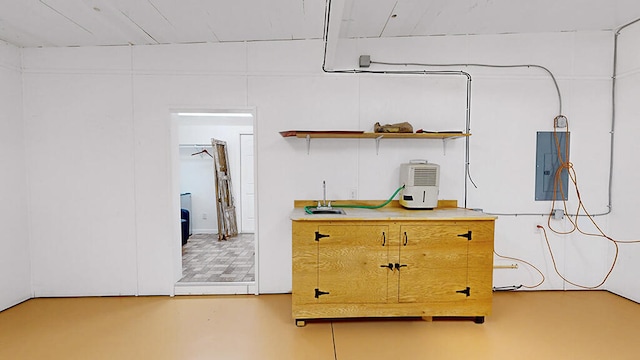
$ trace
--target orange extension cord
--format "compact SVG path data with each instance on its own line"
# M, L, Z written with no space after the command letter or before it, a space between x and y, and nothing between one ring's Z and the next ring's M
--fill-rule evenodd
M547 225L550 230L557 234L562 235L570 234L577 231L586 236L599 237L603 238L612 243L615 248L615 255L608 271L600 283L594 286L586 286L575 283L569 280L559 272L551 246L545 228L538 224L538 228L542 228L545 239L553 264L555 272L566 282L577 287L587 289L594 289L603 285L607 280L611 274L618 260L620 243L640 243L640 240L620 241L612 238L604 233L593 217L587 210L584 204L579 190L576 172L572 163L567 161L569 152L569 142L565 140L564 149L562 149L555 126L554 129L554 136L560 165L555 173L554 180L554 188L553 199L551 209L555 208L556 191L559 189L563 199L566 198L561 180L561 172L566 169L572 184L574 185L575 191L578 201L577 208L574 215L571 216L567 215L567 218L572 225L571 229L567 231L559 231L554 229L551 224L551 219L553 215L553 210L551 210L547 220ZM599 233L591 233L583 231L580 227L578 221L581 209ZM563 200L563 207L565 214L568 214L566 201ZM568 136L569 131L568 120L567 123L566 132ZM556 116L554 123L559 119Z
M600 237L605 239L613 244L615 248L615 254L613 260L609 269L602 281L598 285L592 286L584 286L571 281L561 274L557 267L557 264L547 234L546 229L541 225L537 225L538 228L542 229L547 246L556 274L566 282L574 286L585 289L594 289L600 287L606 282L613 271L617 262L619 254L619 244L640 243L640 240L630 240L626 241L616 240L605 234L595 221L584 205L578 186L577 175L572 163L567 161L569 152L569 142L565 140L564 149L562 149L555 126L554 128L554 136L560 164L554 175L554 189L551 210L548 216L547 223L548 228L553 232L560 235L566 235L577 231L586 236ZM571 216L567 215L568 220L572 224L572 228L567 231L559 231L554 229L551 224L557 191L559 188L562 199L566 198L561 180L562 171L566 169L572 183L573 183L578 201L578 205L575 214ZM541 285L545 280L545 276L536 266L522 259L501 255L494 251L494 254L498 257L524 263L536 270L541 276L541 281L534 286L520 285L523 287L532 289ZM579 226L578 220L581 209L599 233L591 233L583 231ZM568 214L566 201L563 200L563 205L564 213ZM567 120L566 134L568 139L569 128ZM554 123L556 122L561 115L554 118Z

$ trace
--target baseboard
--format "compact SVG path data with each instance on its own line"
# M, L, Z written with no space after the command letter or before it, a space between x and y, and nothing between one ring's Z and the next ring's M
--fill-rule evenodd
M0 312L4 311L11 308L19 305L25 302L34 298L35 297L29 296L21 299L10 301L9 303L5 304L3 304L0 308Z
M636 304L640 304L640 302L635 299L618 293L610 290L605 290L608 292L619 297L623 298L636 303Z
M192 235L203 234L217 234L219 230L215 229L193 229L192 231Z
M176 296L181 295L238 295L257 294L257 286L255 282L244 282L240 283L231 283L227 284L215 283L176 283L174 290Z

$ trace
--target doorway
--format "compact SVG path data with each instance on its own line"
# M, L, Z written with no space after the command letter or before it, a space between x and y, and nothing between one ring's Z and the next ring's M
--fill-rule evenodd
M179 222L184 223L184 212L188 212L187 239L181 230L179 262L180 269L175 287L175 294L228 294L257 293L256 255L257 239L256 195L254 139L255 111L244 109L226 109L207 111L177 111L172 113L172 145L178 148L173 167L175 180L180 184L174 187L175 196L181 199ZM238 235L222 241L218 241L217 202L213 156L212 139L223 140L227 145L229 174L231 178L231 192L236 211Z

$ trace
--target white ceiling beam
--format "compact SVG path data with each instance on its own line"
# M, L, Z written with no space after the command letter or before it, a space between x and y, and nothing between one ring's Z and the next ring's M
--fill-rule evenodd
M328 14L326 16L327 25L325 31L325 47L324 70L333 70L337 48L339 40L340 30L344 13L346 8L351 2L351 0L329 0Z

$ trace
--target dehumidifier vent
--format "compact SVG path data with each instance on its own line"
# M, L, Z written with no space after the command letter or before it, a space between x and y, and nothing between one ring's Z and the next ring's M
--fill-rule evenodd
M413 186L436 186L438 178L438 168L414 168L414 181Z
M400 193L399 203L404 207L415 209L431 209L436 208L438 203L439 183L439 165L430 163L424 162L414 162L401 164L400 169L400 183L403 187Z

